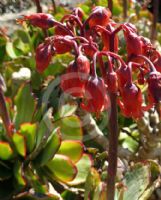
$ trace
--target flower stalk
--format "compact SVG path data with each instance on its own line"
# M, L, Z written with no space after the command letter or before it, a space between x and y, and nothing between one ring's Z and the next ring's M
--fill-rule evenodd
M108 200L114 200L115 190L115 180L117 169L117 164L118 146L118 123L117 98L117 93L111 92L109 94L111 106L111 111L109 121L109 125L108 123L109 129L109 140L108 157L108 161L107 178L107 194ZM114 34L111 34L110 41L110 51L113 52L114 50Z

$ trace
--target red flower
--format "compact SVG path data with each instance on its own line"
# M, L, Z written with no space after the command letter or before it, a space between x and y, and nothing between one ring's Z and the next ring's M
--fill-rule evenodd
M129 59L132 55L141 55L143 52L143 44L139 36L134 32L129 29L128 28L125 32L124 30L124 34L126 42L126 47Z
M63 91L70 94L75 97L83 97L84 93L84 87L85 83L84 82L80 80L78 73L78 69L76 64L73 60L69 65L67 70L65 74L61 76L61 81L60 86Z
M90 72L90 62L87 57L83 55L79 55L76 60L76 64L78 69L78 74L81 80L85 80L85 82Z
M93 57L96 52L97 51L93 49L90 44L86 44L88 45L83 45L83 48L85 55L89 56L90 58L94 58Z
M61 27L59 26L55 26L55 35L59 35L64 36L69 35L69 32Z
M43 43L39 45L36 49L36 68L38 72L42 73L48 66L52 58L52 49L50 44L48 43Z
M43 13L37 13L33 14L25 16L24 17L23 19L19 19L18 22L21 23L24 21L28 21L34 26L36 26L40 28L47 29L51 27L53 27L54 23L54 19L52 15Z
M61 36L55 36L53 40L53 44L55 49L55 52L58 54L63 54L71 51L72 48L72 44L74 44L68 40L69 41L65 40L65 37ZM66 39L68 39L68 36L66 36Z
M111 37L107 32L103 31L101 35L102 35L102 39L104 47L103 46L103 51L109 51L110 49L110 37ZM115 34L114 41L114 52L118 53L116 52L118 52L118 44L119 42L117 34ZM114 28L111 23L105 28L109 31L111 32L115 29Z
M142 100L142 96L141 91L135 84L131 83L128 83L122 88L121 93L122 101L119 100L118 102L121 110L126 117L139 118L143 115Z
M89 26L92 27L97 25L106 26L109 22L111 15L111 14L110 10L105 8L105 7L98 6L96 7L92 10L91 16L90 14L89 19Z
M122 65L118 68L117 73L118 81L118 85L120 90L124 87L127 82L129 82L130 79L131 81L131 71L128 66L122 66Z
M110 104L109 99L106 93L106 90L105 85L103 79L96 77L90 77L90 78L87 82L85 86L85 93L84 98L85 96L85 102L81 104L81 107L85 110L89 112L94 112L98 114L105 109L107 109L108 108Z
M148 80L147 78L148 86L148 91L149 97L149 101L153 103L159 103L157 102L161 101L161 73L157 72L151 72L149 75Z
M107 88L109 92L117 92L118 88L118 83L117 76L116 72L112 71L113 72L108 72L106 75L106 83L108 88Z

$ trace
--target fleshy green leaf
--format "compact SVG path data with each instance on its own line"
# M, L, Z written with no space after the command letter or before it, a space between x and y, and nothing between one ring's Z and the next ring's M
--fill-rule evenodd
M83 135L82 130L81 123L80 119L76 116L72 115L74 116L69 116L56 121L54 124L56 127L60 127L61 132L62 134L62 138L65 140L82 140Z
M60 146L61 142L61 137L59 129L55 129L51 134L47 141L46 145L44 147L34 162L40 166L44 165L51 159L52 159L58 150Z
M4 160L8 160L12 158L13 155L13 151L10 146L9 143L5 142L2 142L1 140L0 145L0 159Z
M29 84L25 84L23 85L22 85L18 91L18 92L15 98L15 102L17 109L16 119L15 120L17 130L21 124L27 122L31 122L35 107L35 102L34 98L31 93L30 86Z
M22 135L25 136L26 139L27 149L28 152L32 152L32 151L34 148L36 144L36 135L37 125L35 124L25 123L20 126L20 130L19 130Z
M56 154L54 158L52 159L54 160L49 161L47 165L47 167L50 171L55 177L56 178L61 181L64 182L72 181L75 177L77 173L77 169L76 167L70 159L69 157L62 155L60 155Z
M17 54L14 47L13 48L13 43L11 42L7 42L6 47L6 51L9 57L13 59L17 58L18 55Z
M51 129L52 131L53 129L52 125L53 127L51 120L52 120L51 117L51 110L49 109L44 115L42 119L38 125L37 135L36 144L37 148L39 146L41 142L43 137L46 136L47 136L51 133Z
M60 147L57 153L60 154L61 154L68 156L75 164L78 160L79 161L83 154L83 144L80 142L78 141L66 140L62 142Z
M17 162L14 167L14 171L15 181L15 186L16 190L20 190L24 188L26 185L26 181L23 175L23 171L22 166L20 162Z
M26 153L26 146L25 137L22 135L18 133L15 133L13 136L13 141L17 151L21 156L25 157Z
M70 182L67 183L70 185L76 185L81 184L85 182L89 172L92 166L92 160L90 156L86 154L83 154L82 158L76 163L76 166L78 170L78 172L74 180Z

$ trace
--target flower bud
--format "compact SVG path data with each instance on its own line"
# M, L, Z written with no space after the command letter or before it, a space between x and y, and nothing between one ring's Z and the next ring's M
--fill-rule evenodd
M107 32L103 31L102 34L101 34L104 47L103 46L103 51L110 51L110 37L111 37ZM117 34L115 34L114 41L114 52L117 53L118 51L118 44L119 42ZM111 32L114 30L114 27L110 24L105 28Z
M127 53L129 58L133 55L141 55L143 52L143 48L142 44L143 45L141 40L139 36L135 33L129 30L125 30L127 31L124 31L125 41L126 39L126 45Z
M24 21L29 21L32 25L40 28L47 29L54 26L54 19L52 15L43 13L37 13L33 14L24 16L24 18L23 19L19 19L18 22L21 23Z
M142 104L142 96L140 88L138 88L135 84L131 83L127 83L122 89L121 91L121 95L122 101L120 101L118 102L121 110L126 117L139 118L143 115Z
M148 84L148 88L149 100L150 101L154 103L159 103L157 102L161 101L161 73L157 72L151 72L149 75L148 79L147 80Z
M117 76L116 72L112 71L114 72L108 72L106 75L106 83L108 88L106 89L110 92L114 92L113 93L117 92L118 88L118 85Z
M78 74L78 69L76 64L73 60L69 65L67 69L66 74L62 75L61 77L61 81L60 86L63 91L70 94L75 97L83 97L84 93L84 88L85 82L81 81Z
M48 43L43 43L39 45L36 49L36 57L35 55L36 59L35 57L36 61L36 68L39 73L42 73L48 66L52 58L52 49L50 44Z
M92 27L97 25L106 26L109 22L111 15L111 14L110 10L105 8L106 7L98 6L94 8L90 16L89 17L89 26Z
M90 78L87 82L85 86L85 93L84 98L85 96L85 102L81 104L81 107L85 110L89 112L94 112L98 114L102 111L108 108L110 104L109 99L106 93L106 90L105 85L103 79L96 77L90 77Z
M122 89L127 82L129 82L130 79L131 81L131 71L128 66L123 66L121 65L118 69L116 73L117 73L118 80L118 84L120 91Z
M71 42L66 40L67 41L65 41L63 36L55 36L53 42L55 50L56 53L59 54L63 54L71 51L72 47L72 43ZM66 37L68 37L67 35Z
M78 74L81 80L85 80L85 82L90 72L90 62L87 57L83 55L79 55L76 60L76 64L78 69Z

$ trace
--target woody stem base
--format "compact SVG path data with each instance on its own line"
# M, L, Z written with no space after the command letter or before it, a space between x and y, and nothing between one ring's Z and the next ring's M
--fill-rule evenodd
M118 129L117 112L117 94L113 93L110 94L111 106L111 112L109 122L109 141L108 158L108 162L107 177L107 194L108 200L114 200L115 190L115 180L117 169L117 163L118 145Z

